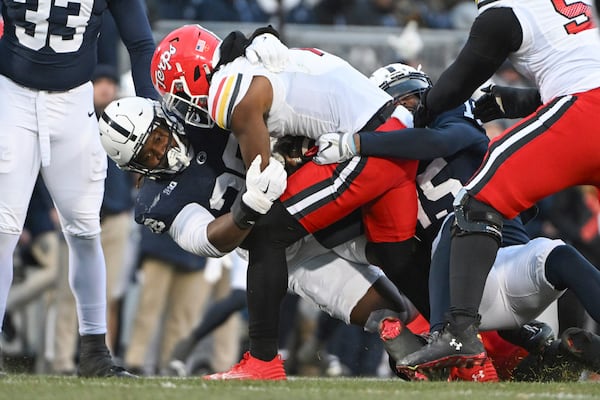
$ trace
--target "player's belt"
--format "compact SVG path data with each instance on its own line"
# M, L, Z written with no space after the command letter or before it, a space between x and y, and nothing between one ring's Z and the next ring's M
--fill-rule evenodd
M389 101L389 102L383 105L364 126L358 131L373 131L385 122L392 114L396 106L394 105L393 101Z
M477 2L477 7L480 8L494 2L498 1L500 0L481 0Z

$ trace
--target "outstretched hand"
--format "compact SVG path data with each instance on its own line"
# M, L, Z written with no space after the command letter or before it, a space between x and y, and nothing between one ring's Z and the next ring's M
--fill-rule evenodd
M357 150L354 141L354 133L347 133L343 134L339 133L327 133L320 136L317 141L318 151L312 160L318 164L329 164L343 162L357 155Z

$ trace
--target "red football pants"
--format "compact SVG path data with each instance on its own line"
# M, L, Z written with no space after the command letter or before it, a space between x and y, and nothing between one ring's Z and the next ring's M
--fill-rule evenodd
M370 242L397 242L406 240L414 236L417 217L417 198L415 179L418 162L413 160L402 160L371 157L356 157L342 164L320 165L310 162L306 164L288 178L287 189L280 199L286 208L308 232L314 233L330 225L348 215L356 209L361 208L366 237ZM393 130L401 128L390 119L377 130Z
M600 88L582 93L559 97L542 106L534 113L506 131L491 142L482 164L466 186L469 193L479 200L492 206L507 218L513 218L545 197L560 191L568 187L583 184L600 186L600 127L592 116L600 114Z

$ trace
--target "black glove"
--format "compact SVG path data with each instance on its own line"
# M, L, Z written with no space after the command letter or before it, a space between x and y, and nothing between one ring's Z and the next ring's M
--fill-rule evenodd
M475 103L475 107L473 112L475 117L483 122L487 122L496 119L507 118L511 119L524 117L532 113L542 104L540 95L538 89L534 88L516 88L492 85L482 89L483 94Z
M264 27L258 28L253 32L248 40L247 46L249 44L258 36L265 33L268 33L273 35L279 39L281 39L279 32L271 25L269 24L268 26Z
M316 153L315 140L307 137L286 135L277 139L272 149L272 156L279 160L283 165L288 175L290 175L306 163L311 160Z
M226 64L232 61L238 57L244 55L245 49L250 42L249 41L244 34L239 31L233 31L225 37L220 45L220 57L218 62L213 69L213 73L217 71L221 66Z
M279 32L270 25L256 29L248 39L241 31L233 31L224 38L220 46L220 57L218 62L214 67L213 73L217 71L222 66L232 61L238 57L243 56L247 47L249 46L256 37L262 34L267 33L271 34L278 38L280 37Z
M413 113L413 123L415 128L423 128L427 126L432 122L434 118L430 114L430 112L426 104L426 100L429 90L430 89L426 89L420 96L420 101Z

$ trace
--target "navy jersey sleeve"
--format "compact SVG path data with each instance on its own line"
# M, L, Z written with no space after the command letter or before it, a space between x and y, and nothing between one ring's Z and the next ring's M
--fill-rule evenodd
M430 90L426 98L428 114L433 116L457 106L470 97L475 90L494 74L510 53L516 51L521 45L523 36L521 25L511 8L502 7L489 9L478 16L473 23L467 42L455 60L443 73Z
M162 180L156 181L147 179L139 190L135 205L135 219L137 223L144 225L155 233L163 233L168 231L178 213L190 202L188 199L173 193L174 189L178 186L178 182L174 181Z
M140 0L114 0L109 2L109 8L117 26L121 37L130 55L132 74L136 91L136 95L151 98L158 99L159 97L152 84L150 76L150 65L155 46L149 22L143 5Z
M479 123L473 119L472 114L473 102L470 100L460 106L441 115L427 128L408 128L396 131L384 132L360 132L360 155L423 160L428 160L440 157L447 157L475 144L487 143L485 132Z

